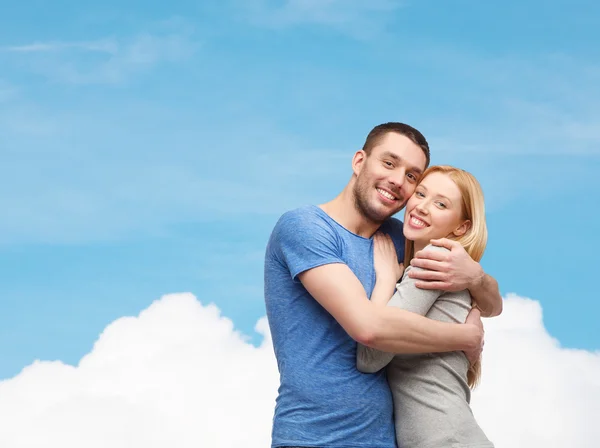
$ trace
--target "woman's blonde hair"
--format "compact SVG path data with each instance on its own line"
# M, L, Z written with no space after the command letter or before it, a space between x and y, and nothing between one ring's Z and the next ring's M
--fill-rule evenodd
M430 167L422 174L421 181L425 179L431 173L441 173L446 175L456 184L460 191L462 199L461 207L463 214L462 219L471 221L467 231L460 237L450 238L459 242L474 261L480 262L485 250L488 236L485 215L485 208L483 192L479 183L473 175L464 170L449 166L439 165ZM467 376L468 386L473 388L478 384L481 373L481 357L469 369ZM414 242L406 239L404 266L409 266L411 260L414 256Z

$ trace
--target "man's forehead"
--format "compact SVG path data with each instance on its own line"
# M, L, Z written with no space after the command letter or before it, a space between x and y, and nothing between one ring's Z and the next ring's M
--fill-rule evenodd
M422 148L406 136L390 132L383 137L373 148L373 152L388 153L402 159L420 169L424 169L426 162L426 157Z

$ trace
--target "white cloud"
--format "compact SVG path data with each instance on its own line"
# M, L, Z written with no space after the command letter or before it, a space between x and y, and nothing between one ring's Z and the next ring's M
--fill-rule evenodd
M473 409L481 424L499 448L540 447L567 447L590 448L597 446L600 435L600 427L591 423L600 421L600 353L580 350L561 348L559 342L550 336L544 328L540 303L511 294L507 297L503 316L486 321L486 340L483 371L483 382L474 394Z
M252 21L259 24L277 28L308 24L327 26L357 38L363 38L372 37L380 32L384 27L392 12L403 6L404 2L396 0L371 0L367 2L360 0L287 0L276 5L264 0L254 0L250 2L240 2L239 5L247 11Z
M158 300L137 317L121 318L107 327L90 353L75 367L56 362L36 362L11 379L0 383L0 444L3 448L140 447L269 447L271 421L277 385L277 372L265 318L259 321L255 329L266 337L260 348L250 345L244 337L235 331L232 322L222 317L214 305L202 306L191 294L173 294ZM592 448L600 437L600 427L594 424L600 417L600 354L562 348L544 329L539 302L509 295L503 316L486 322L487 336L483 382L474 395L473 406L476 416L498 448L561 448L565 447Z
M17 59L18 63L27 67L33 72L47 77L53 81L71 84L117 84L126 81L131 75L152 67L161 62L171 62L181 60L192 55L198 46L186 29L173 31L147 32L128 37L107 37L95 40L77 41L59 41L37 42L19 45L0 47L0 52Z
M258 349L247 343L243 337L234 331L232 322L220 316L218 309L212 305L204 307L189 294L167 296L150 306L136 318L128 317L117 320L106 328L90 353L75 367L56 362L37 362L25 369L13 379L0 383L0 444L3 448L46 447L74 448L191 447L226 447L249 446L245 443L250 440L253 446L269 446L270 416L274 403L277 376L269 338ZM267 334L264 318L257 325L257 331Z
M64 51L77 49L78 50L93 52L109 53L113 54L118 52L118 44L115 39L101 39L101 40L85 42L63 42L59 41L47 42L35 42L30 44L13 46L1 47L2 51L21 53L54 52Z

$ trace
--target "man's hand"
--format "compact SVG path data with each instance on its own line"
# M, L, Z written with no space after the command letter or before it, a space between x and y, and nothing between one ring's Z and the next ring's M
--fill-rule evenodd
M480 357L483 350L484 342L484 329L479 309L473 307L466 319L465 324L469 324L474 325L480 330L480 343L473 349L464 351L465 354L471 365L473 365Z
M445 291L457 291L476 288L483 282L485 274L479 263L473 261L460 243L446 238L431 240L431 244L438 246L446 247L451 252L445 252L425 249L417 252L411 262L412 266L423 268L425 270L412 270L408 273L409 277L417 279L416 286L423 289L437 289Z

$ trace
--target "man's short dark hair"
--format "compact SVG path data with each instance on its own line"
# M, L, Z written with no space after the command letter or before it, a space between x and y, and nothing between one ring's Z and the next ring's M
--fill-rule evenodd
M382 139L386 135L391 132L405 136L408 138L422 149L426 157L426 169L429 165L430 161L430 151L428 143L423 134L416 129L406 124L397 122L388 122L375 127L370 131L362 148L368 156L374 147L378 145Z

